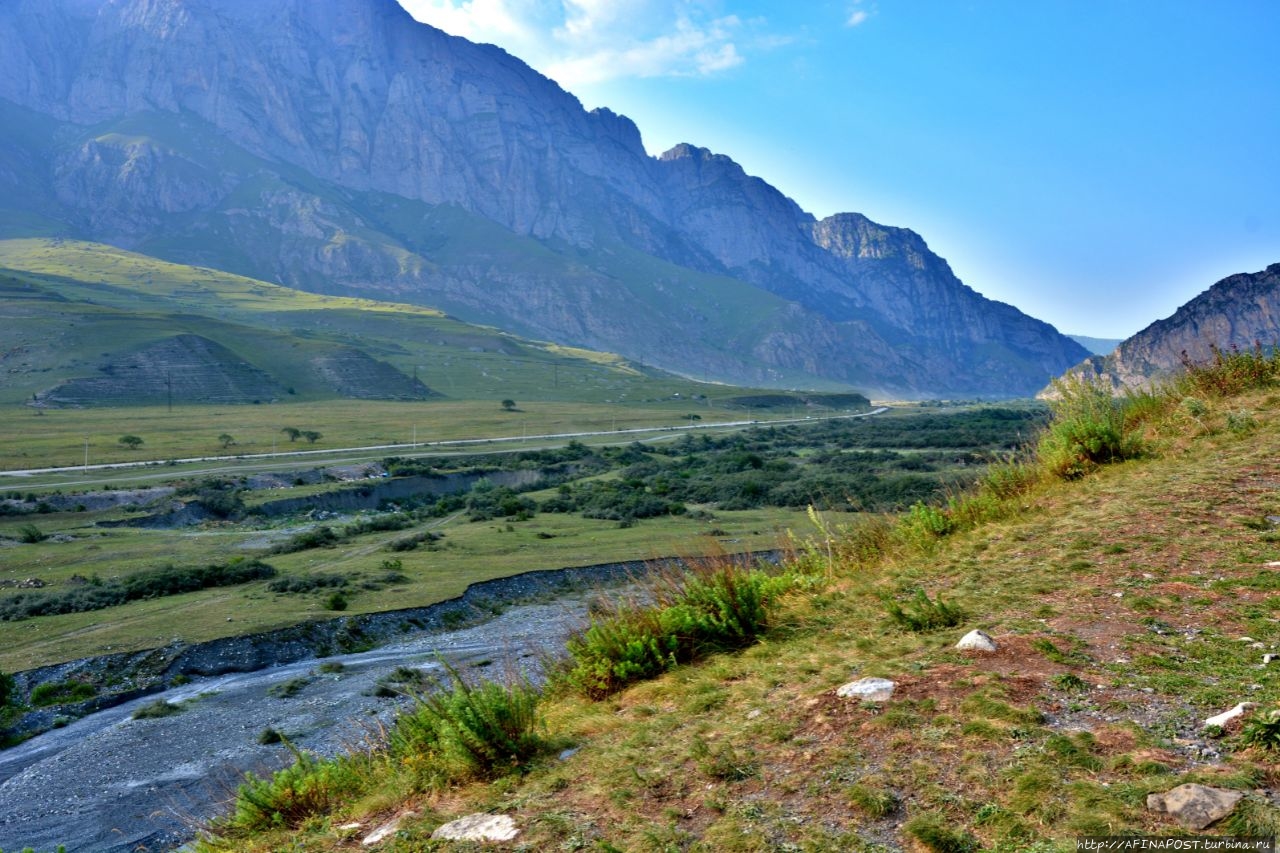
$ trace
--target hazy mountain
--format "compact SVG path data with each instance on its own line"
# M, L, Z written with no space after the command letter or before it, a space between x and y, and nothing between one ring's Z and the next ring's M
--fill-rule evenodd
M206 265L317 292L360 294L437 306L467 319L553 340L615 351L691 375L770 384L844 384L892 394L1025 395L1087 353L1044 323L968 289L917 234L844 213L820 221L729 159L687 144L650 158L632 121L606 110L585 111L574 97L498 48L468 42L415 22L392 0L10 0L0 13L0 236L65 235L101 240L180 262Z
M1250 348L1260 345L1268 350L1280 344L1280 262L1256 273L1240 273L1223 279L1181 307L1170 317L1157 321L1123 342L1110 355L1092 357L1071 370L1105 378L1118 388L1138 388L1179 369L1185 359L1195 362L1205 362L1213 359L1213 349Z
M1068 333L1068 337L1077 342L1094 355L1106 355L1113 351L1122 341L1121 339L1100 338L1082 335Z

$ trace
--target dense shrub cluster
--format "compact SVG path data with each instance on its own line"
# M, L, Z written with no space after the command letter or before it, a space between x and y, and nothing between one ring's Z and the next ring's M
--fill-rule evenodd
M728 560L699 564L688 574L671 572L660 576L654 591L655 601L647 606L629 602L617 605L592 619L591 625L568 641L569 662L559 677L570 687L590 697L603 698L633 682L655 676L678 665L688 663L710 653L742 648L754 642L768 628L770 607L792 581L788 575L774 575L759 569L746 569Z
M227 563L193 567L177 567L170 565L155 569L140 571L125 577L103 581L93 579L81 586L63 590L23 592L0 599L0 621L13 621L36 616L84 612L108 608L132 601L169 596L209 588L229 586L274 577L276 572L275 568L259 560L235 559Z
M30 704L35 707L44 707L73 702L78 702L93 698L98 692L93 685L86 682L74 680L48 682L40 684L33 688L30 695Z
M312 574L308 575L294 575L278 578L268 583L267 587L269 591L277 593L300 594L323 589L336 589L346 586L349 582L349 576L342 574Z

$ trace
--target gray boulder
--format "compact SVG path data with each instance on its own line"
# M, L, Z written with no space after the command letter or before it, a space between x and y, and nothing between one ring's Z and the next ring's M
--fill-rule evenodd
M1216 788L1195 784L1184 784L1162 794L1156 793L1148 795L1147 808L1152 811L1168 814L1185 827L1198 830L1203 829L1229 815L1244 796L1242 792Z

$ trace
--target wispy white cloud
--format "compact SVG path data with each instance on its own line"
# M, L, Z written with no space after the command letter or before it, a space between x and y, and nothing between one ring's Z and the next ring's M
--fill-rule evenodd
M748 26L736 16L712 14L707 3L696 0L399 0L416 19L471 40L498 44L565 86L596 83L627 77L709 76L743 64L743 42Z
M852 28L857 27L867 22L877 11L874 0L867 2L867 0L853 0L848 16L845 22L846 27Z

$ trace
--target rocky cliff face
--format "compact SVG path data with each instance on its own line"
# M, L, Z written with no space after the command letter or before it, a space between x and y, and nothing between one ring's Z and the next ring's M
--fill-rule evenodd
M570 343L609 349L684 372L752 382L804 384L820 378L894 394L1025 395L1087 353L1050 327L973 292L911 231L878 225L855 213L819 221L729 159L687 144L649 158L634 123L607 110L584 111L576 99L498 48L476 45L414 22L394 0L13 0L0 7L0 109L0 187L41 215L38 227L111 241L176 260L217 266L307 289L368 294L437 305L466 318Z
M1280 346L1280 262L1256 273L1242 273L1227 277L1181 307L1170 317L1157 321L1123 342L1109 355L1091 357L1071 371L1105 378L1117 389L1140 388L1178 370L1186 358L1195 363L1213 359L1213 349L1252 348L1259 345L1266 349Z

